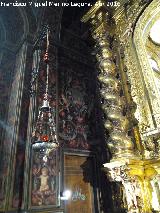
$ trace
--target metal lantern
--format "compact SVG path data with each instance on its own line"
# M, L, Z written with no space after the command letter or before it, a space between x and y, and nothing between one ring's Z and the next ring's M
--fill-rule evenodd
M59 147L59 144L57 140L56 131L56 125L54 120L53 111L51 107L50 106L48 95L49 91L49 83L48 79L49 73L49 60L48 56L49 42L49 31L47 27L47 34L46 32L47 41L47 45L44 57L43 58L43 59L46 63L46 88L45 93L43 99L42 106L39 107L39 111L37 121L36 121L34 130L32 134L32 145L33 149L39 151L45 155L43 156L48 156L46 155L50 153L50 151L55 150Z

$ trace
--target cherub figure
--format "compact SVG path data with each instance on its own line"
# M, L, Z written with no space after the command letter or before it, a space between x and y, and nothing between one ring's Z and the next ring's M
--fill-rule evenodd
M126 30L122 36L121 40L122 44L131 34L132 32L133 34L133 24L131 23L129 23Z
M46 166L44 166L38 171L40 171L40 175L36 178L39 179L40 184L37 190L36 188L35 190L36 186L35 186L33 191L32 192L32 204L36 206L38 205L39 206L43 204L44 205L48 205L55 204L56 200L55 181L54 182L55 171ZM36 173L37 175L37 172Z
M39 178L40 178L40 187L39 191L42 192L50 190L49 189L48 180L49 178L48 173L48 169L45 167L44 166L41 170L41 174Z
M127 37L130 36L130 35L133 31L133 27L132 23L129 23L129 24L124 34L123 35L124 38L127 34Z

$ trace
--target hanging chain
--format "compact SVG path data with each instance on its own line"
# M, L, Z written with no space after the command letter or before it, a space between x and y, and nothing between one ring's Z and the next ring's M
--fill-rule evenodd
M49 57L48 56L49 52L48 54L49 50L49 30L47 26L47 30L46 37L47 38L46 51L44 57L44 61L45 61L47 65L46 74L46 87L45 96L48 96L49 86Z

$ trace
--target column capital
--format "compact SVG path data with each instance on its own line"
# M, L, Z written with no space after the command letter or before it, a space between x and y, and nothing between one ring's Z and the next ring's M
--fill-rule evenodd
M98 0L90 9L82 18L81 21L85 23L93 19L97 13L98 11L99 13L102 9L103 8L105 7L105 1L103 0Z
M88 22L91 24L91 30L93 38L94 36L95 35L100 35L106 32L106 29L111 29L113 28L113 24L110 17L112 16L110 14L112 10L111 7L108 7L106 2L104 0L100 0L96 2L90 9L82 18L81 21L85 23ZM110 25L112 25L112 28L110 28Z

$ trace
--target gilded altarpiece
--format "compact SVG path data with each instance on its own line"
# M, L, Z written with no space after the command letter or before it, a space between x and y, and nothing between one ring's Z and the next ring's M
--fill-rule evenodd
M158 19L159 7L159 2L153 1L147 6L145 2L140 3L139 1L131 3L127 3L124 7L122 6L116 10L113 16L116 23L115 30L116 36L119 43L119 48L121 72L123 76L126 76L125 81L123 77L122 79L126 91L127 89L131 95L131 96L126 92L127 101L129 105L133 100L136 104L135 116L138 121L138 126L142 140L145 151L146 158L150 158L154 153L147 152L154 147L153 137L156 136L157 137L159 123L159 92L155 83L154 78L154 74L149 64L146 46L145 48L146 39L148 39L150 29L153 24L153 20Z
M142 7L140 7L138 2L134 2L133 6L128 3L128 4L126 8L124 7L118 8L113 17L115 19L116 25L115 31L116 35L119 39L119 52L121 59L122 70L120 71L123 73L127 76L126 80L128 81L128 85L126 85L133 99L137 105L136 116L140 124L139 126L142 131L147 128L149 121L148 119L151 119L149 105L145 97L145 94L144 81L141 75L140 68L141 70L140 65L138 61L136 52L135 51L132 36L133 31L138 14L142 11ZM131 100L128 96L128 102L132 101ZM151 122L151 125L153 125L153 122ZM142 120L143 116L145 118Z
M138 122L136 126L134 126L135 140L136 143L139 147L140 154L140 159L128 165L130 170L129 174L132 178L138 177L139 187L136 186L140 193L143 194L143 199L140 207L138 203L139 212L146 212L159 211L159 203L158 199L159 195L159 190L157 186L158 182L157 179L159 175L159 102L159 93L158 88L155 82L154 73L150 65L146 45L149 35L150 30L156 20L159 19L159 13L160 7L159 2L153 0L152 2L148 1L142 1L144 2L137 1L129 2L117 9L114 13L113 17L116 23L115 30L115 35L116 39L119 43L118 46L120 58L120 68L122 80L128 106L135 102L136 106L134 114ZM142 166L138 169L137 165L141 162ZM131 125L133 125L133 120L131 120ZM140 133L140 137L138 137L138 132ZM154 184L155 178L157 182ZM129 112L130 115L133 112Z
M119 38L120 42L120 53L121 57L122 73L127 76L126 80L127 80L128 85L125 86L129 91L133 100L136 104L137 108L135 112L135 115L138 121L138 126L142 141L143 146L142 151L146 158L158 157L159 148L159 144L158 140L159 136L159 91L157 85L155 81L154 73L149 63L148 54L146 46L149 35L150 30L154 23L159 17L159 10L160 6L158 1L153 1L147 5L144 3L133 2L133 4L129 4L126 8L122 7L116 11L114 17L116 21L116 33ZM137 137L136 141L140 140Z
M128 132L132 137L132 141L134 144L132 156L122 156L118 153L116 157L113 154L112 159L109 163L103 164L106 168L106 175L111 176L113 181L122 183L123 201L127 212L141 212L146 213L158 211L159 213L159 191L158 187L159 167L159 111L159 92L154 80L154 74L147 57L146 41L149 36L149 32L154 22L152 18L159 19L159 1L151 1L122 1L118 8L116 8L111 11L107 8L104 1L98 1L104 3L102 7L95 4L81 20L85 22L90 21L92 28L92 35L95 40L99 42L99 47L104 54L104 58L110 59L108 44L108 33L111 38L110 46L112 50L111 54L113 54L116 67L119 73L119 79L122 84L122 88L125 98L125 105L123 113L129 118ZM103 76L101 75L99 79L107 83L107 75ZM127 169L123 174L122 164L125 163ZM97 53L97 59L101 58ZM107 73L112 69L106 69ZM110 131L110 125L106 127ZM109 175L108 168L110 168L110 173ZM109 116L109 112L107 112L108 118ZM111 17L113 18L111 23Z

